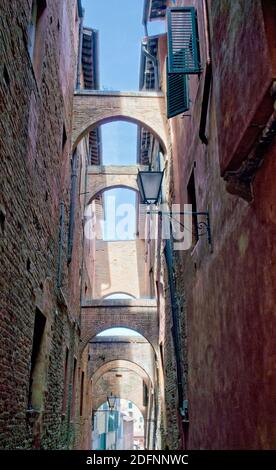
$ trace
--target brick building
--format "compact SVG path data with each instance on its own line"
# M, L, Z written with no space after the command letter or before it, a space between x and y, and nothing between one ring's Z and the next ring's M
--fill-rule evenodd
M168 35L159 36L151 63L144 61L142 71L153 77L146 86L157 89L161 87L167 95L168 123L171 145L171 158L165 172L169 203L191 203L194 211L209 211L211 225L211 244L197 232L199 220L193 220L194 229L193 246L188 250L174 252L173 261L174 276L170 285L173 291L171 310L165 304L159 313L161 320L160 340L164 355L165 411L168 420L164 427L164 445L174 448L178 446L197 449L275 449L275 401L273 397L275 386L275 346L273 330L275 330L275 228L275 77L275 1L244 2L222 1L163 1L144 2L144 23L167 15ZM181 47L188 48L186 62L177 56ZM161 82L154 82L153 66L156 62ZM157 275L158 292L163 292L164 282ZM179 35L186 29L183 36L188 43L179 45ZM196 13L194 31L189 15ZM166 67L167 55L171 66L171 74ZM174 386L176 381L180 383L176 396ZM151 158L156 160L157 154L152 151ZM169 14L168 6L175 8ZM147 42L152 49L151 37Z
M71 138L73 93L78 84L97 87L97 65L95 52L89 52L97 33L82 29L83 13L80 1L70 0L62 2L38 0L25 2L3 1L0 6L1 26L1 161L0 182L1 245L0 280L1 336L3 340L1 351L0 448L72 448L78 424L79 414L79 381L80 295L79 270L81 250L81 232L75 239L72 252L67 241L72 221L72 192L70 205L70 189L76 163L71 156ZM75 225L79 216L79 201L76 201ZM91 149L89 154L94 157L95 151ZM98 136L90 136L91 143Z
M80 0L26 0L19 2L3 0L0 7L1 28L0 118L0 330L1 334L0 425L0 449L91 449L93 411L106 406L106 397L113 391L116 396L137 404L145 422L143 442L147 449L275 449L275 343L273 334L275 319L275 157L275 4L272 0L235 2L228 0L145 0L143 18L145 37L141 44L140 92L109 92L99 90L98 31L84 26L84 14ZM183 251L173 251L171 240L161 240L160 228L152 215L140 212L137 173L150 165L152 170L164 172L161 201L170 210L173 204L190 204L194 213L192 247ZM104 213L103 193L113 187L124 187L136 193L137 234L133 240L104 241L102 232L91 244L85 231L92 215ZM138 124L137 164L129 166L102 166L101 126L116 119ZM144 337L102 338L98 334L113 327L133 329ZM148 22L161 19L167 22L167 33L149 37ZM207 211L209 216L209 240L206 234ZM149 238L152 229L158 236Z

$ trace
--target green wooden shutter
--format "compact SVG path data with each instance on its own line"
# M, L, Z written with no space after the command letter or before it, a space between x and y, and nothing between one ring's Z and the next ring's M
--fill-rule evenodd
M168 41L169 73L190 74L196 74L200 73L200 67L199 48L196 12L194 7L173 7L168 9Z
M189 99L188 86L187 79L188 81L187 75L176 74L172 74L168 73L168 58L167 61L167 117L171 118L179 114L183 113L189 109Z

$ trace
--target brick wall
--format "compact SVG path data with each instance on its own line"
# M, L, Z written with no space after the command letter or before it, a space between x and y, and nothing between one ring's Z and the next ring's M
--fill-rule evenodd
M70 405L73 355L78 355L78 345L79 331L76 322L79 312L76 307L79 293L76 289L74 299L68 300L68 272L66 264L66 244L70 182L70 144L72 109L72 96L74 85L78 26L75 27L75 1L59 2L48 0L44 18L45 25L41 55L41 71L36 77L28 52L28 29L31 12L30 1L24 0L20 2L3 0L0 8L1 26L0 30L1 54L0 92L1 108L0 135L0 209L1 213L0 292L1 347L0 448L66 448L73 443L73 427L66 418L62 421L63 376L66 345L69 349L69 389L67 415ZM43 405L39 413L27 412L29 387L30 365L36 307L46 317L43 379L42 384ZM62 199L65 205L65 229L63 243L62 278L62 291L57 288L58 249L60 206Z
M134 337L95 337L90 343L90 349L91 363L90 374L93 375L100 366L113 360L118 360L123 359L127 361L133 362L143 368L150 378L154 381L154 369L155 365L154 358L154 352L152 347L144 338Z
M144 416L146 411L143 405L143 378L133 371L124 369L122 370L118 369L117 371L108 371L102 374L98 381L93 386L93 409L98 409L102 404L106 402L107 397L112 390L113 395L133 402L139 409ZM116 377L116 374L121 375L120 379Z
M147 293L145 289L144 251L144 240L122 241L105 241L97 240L96 244L95 269L95 287L94 298L100 298L118 292L128 293L136 298L147 297Z
M205 238L201 238L194 249L176 254L176 283L180 316L183 364L188 363L188 373L184 377L184 386L187 379L186 396L189 400L190 418L188 441L188 448L201 449L270 449L275 447L276 437L272 418L275 414L275 404L273 399L275 350L273 335L275 320L275 251L273 241L275 237L275 185L271 182L275 171L275 145L266 151L264 165L257 171L253 184L254 201L250 204L239 197L229 194L221 175L221 164L229 162L245 128L250 126L256 107L261 103L268 86L269 65L262 13L263 2L252 2L244 2L243 8L232 1L209 2L209 14L213 63L213 77L206 127L208 146L203 145L198 136L205 73L206 55L202 2L193 2L198 10L200 46L203 71L200 77L190 77L190 116L170 119L170 131L172 139L173 173L171 188L176 203L187 203L187 188L192 170L194 170L198 210L209 210L210 214L213 245L211 250ZM165 386L168 390L167 409L174 395L172 369L166 369L166 364L171 364L165 359ZM272 103L266 115L274 113ZM175 428L175 424L168 422L168 429ZM169 344L165 349L165 356L170 353ZM254 71L252 80L251 66Z

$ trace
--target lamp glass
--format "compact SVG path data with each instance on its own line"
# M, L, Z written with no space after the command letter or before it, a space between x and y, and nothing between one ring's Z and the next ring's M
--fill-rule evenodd
M114 409L116 401L116 397L112 395L112 391L111 394L107 397L107 401L110 409L112 411Z
M158 201L160 195L163 176L163 172L157 171L138 171L138 177L137 181L138 185L141 195L143 203L148 204L156 204Z

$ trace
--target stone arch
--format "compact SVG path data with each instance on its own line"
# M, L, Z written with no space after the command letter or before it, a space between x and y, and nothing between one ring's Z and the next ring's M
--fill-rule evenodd
M91 130L103 124L118 120L132 122L148 129L159 141L164 153L167 154L167 124L164 94L155 92L115 92L93 91L83 91L75 94L74 98L73 119L72 145L74 149L82 138Z

